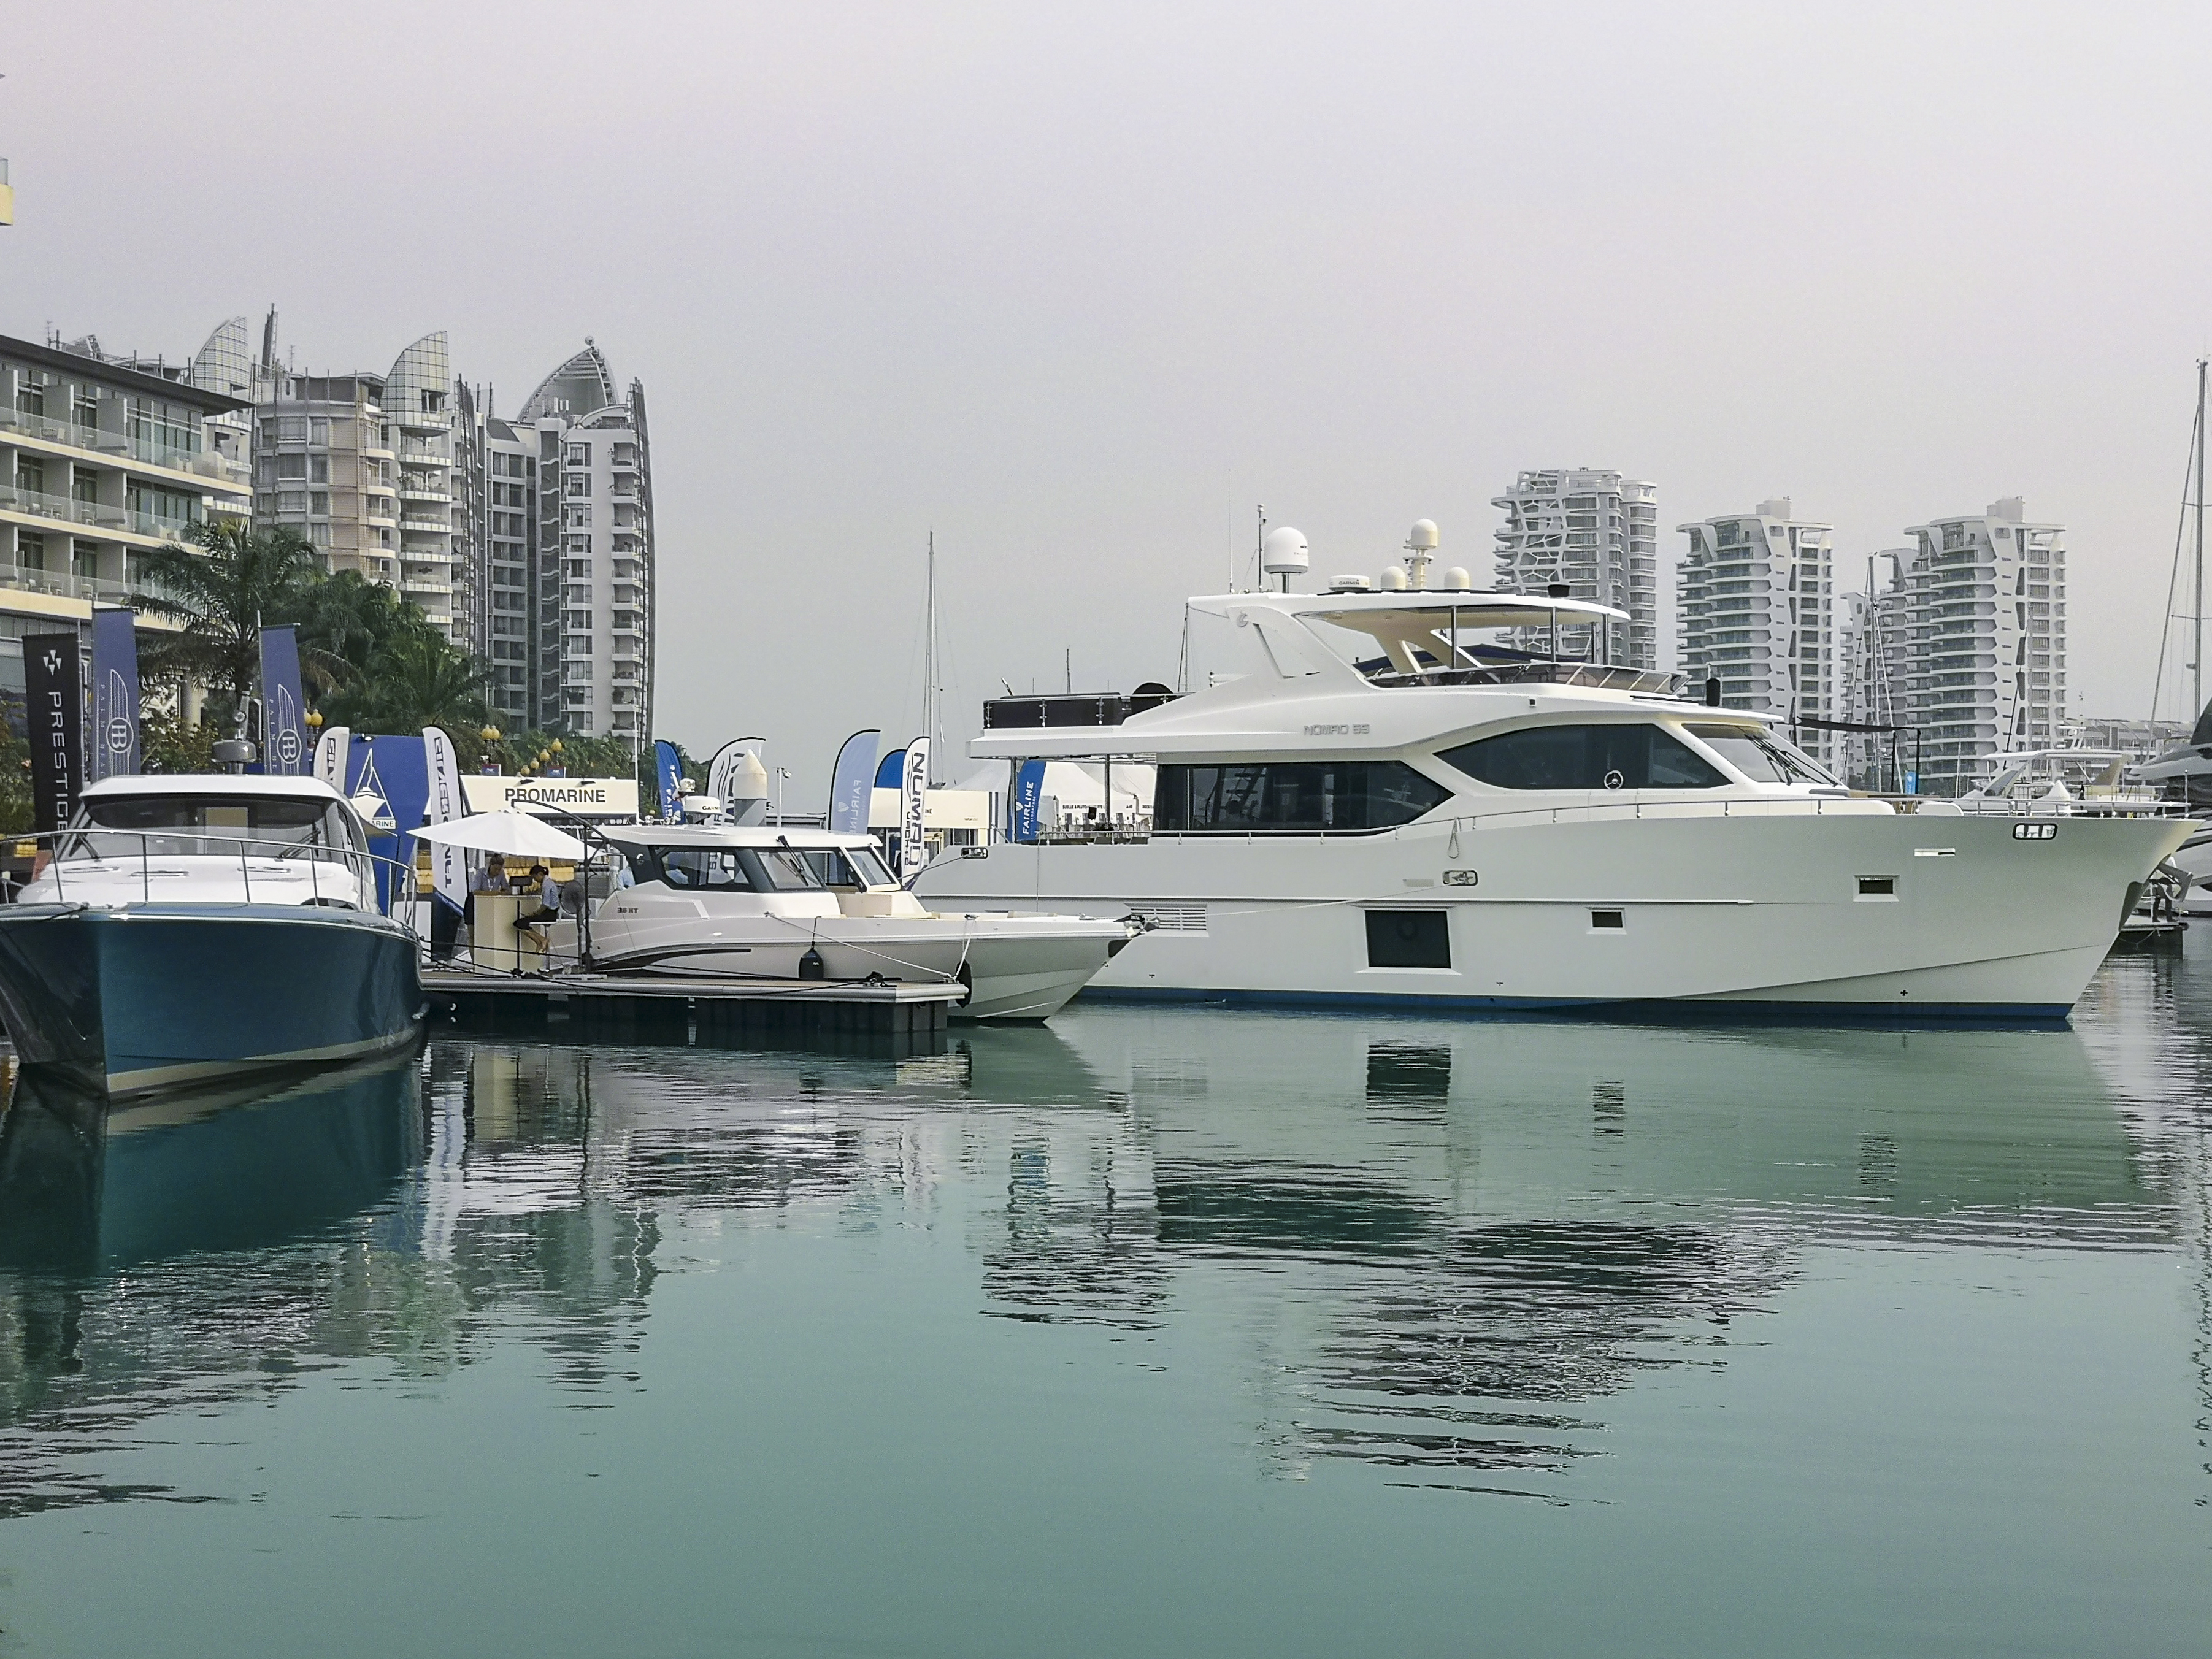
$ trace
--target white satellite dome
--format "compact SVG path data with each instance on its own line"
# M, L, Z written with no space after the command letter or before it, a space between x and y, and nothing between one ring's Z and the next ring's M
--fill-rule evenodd
M1303 533L1293 527L1282 526L1271 531L1265 538L1262 547L1262 568L1266 574L1272 575L1303 575L1309 570L1310 562L1308 544Z
M1376 586L1382 591L1402 591L1409 586L1408 574L1402 566L1394 565L1383 568Z
M1471 589L1472 584L1470 574L1466 568L1455 566L1447 568L1443 574L1442 585L1444 589L1463 591Z
M1419 552L1432 552L1440 545L1438 527L1434 521L1425 519L1416 520L1410 531L1407 544L1408 550Z

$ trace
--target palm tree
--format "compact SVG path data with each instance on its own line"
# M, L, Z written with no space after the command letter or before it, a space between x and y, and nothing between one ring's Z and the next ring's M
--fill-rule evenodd
M297 636L303 653L312 652L348 671L333 676L334 686L360 687L383 647L427 620L417 609L391 587L370 581L357 572L346 569L316 581L306 592Z
M384 644L369 666L366 684L358 696L342 698L331 713L359 728L402 733L435 725L447 732L465 763L473 763L480 746L478 732L487 716L483 692L489 678L489 670L451 644L427 620L408 628Z
M233 708L243 706L258 672L261 626L297 620L322 569L318 554L297 532L285 527L255 530L239 520L198 522L188 532L191 546L173 542L143 554L139 569L145 584L136 601L139 608L180 624L178 630L145 643L143 661L149 675L197 681L216 693L228 693ZM311 680L329 684L343 673L343 665L325 652L306 647L301 652L302 671Z

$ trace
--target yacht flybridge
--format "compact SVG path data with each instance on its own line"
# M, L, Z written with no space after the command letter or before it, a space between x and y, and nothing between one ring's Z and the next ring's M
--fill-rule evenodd
M1157 764L1157 794L1148 834L999 843L939 858L913 884L933 908L1030 908L1135 919L1148 928L1091 981L1092 993L1473 1007L1680 1000L1890 1007L1934 1013L2063 1015L2096 969L2154 867L2198 826L2180 819L2125 816L2025 819L1855 798L1757 714L1684 700L1659 673L1560 655L1561 638L1601 641L1621 611L1565 598L1457 590L1235 593L1190 600L1251 642L1252 672L1182 696L1005 700L988 705L975 758L1141 760Z

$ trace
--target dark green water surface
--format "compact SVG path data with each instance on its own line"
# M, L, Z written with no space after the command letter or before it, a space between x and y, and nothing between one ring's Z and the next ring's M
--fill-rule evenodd
M442 1035L417 1059L262 1097L147 1108L100 1123L61 1094L20 1089L1 1138L0 1655L2191 1654L2212 1650L2212 1390L2206 1040L2212 1032L2212 928L2194 955L2115 958L2069 1029L1913 1030L1454 1021L1077 1006L1045 1029L957 1033L945 1053L899 1060Z

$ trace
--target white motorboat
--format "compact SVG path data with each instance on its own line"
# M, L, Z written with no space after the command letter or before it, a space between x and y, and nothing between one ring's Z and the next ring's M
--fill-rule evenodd
M1890 1008L1937 1014L2049 1017L2068 1011L2104 957L2155 867L2200 825L2145 814L2033 818L1856 798L1753 714L1684 701L1662 674L1559 657L1559 635L1602 637L1615 610L1565 599L1456 590L1249 593L1193 599L1192 610L1225 618L1250 645L1255 672L1176 698L1006 699L987 706L977 759L1135 758L1158 764L1155 812L1143 837L1001 843L935 860L913 884L936 908L1017 906L1140 920L1149 930L1093 981L1090 993L1468 1007L1680 1001ZM1520 649L1485 642L1502 629Z
M969 1019L1044 1019L1057 1012L1129 941L1133 930L1124 920L1035 914L1035 907L925 907L890 875L867 836L793 828L641 824L605 828L598 832L625 858L629 879L594 907L584 945L586 958L595 969L729 977L919 980L965 984L969 993L954 1017Z

